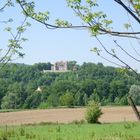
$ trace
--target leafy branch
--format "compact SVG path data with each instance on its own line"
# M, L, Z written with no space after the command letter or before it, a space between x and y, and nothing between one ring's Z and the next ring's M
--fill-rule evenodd
M17 54L19 58L20 57L23 57L24 55L25 54L20 51L22 48L21 44L26 41L27 41L27 39L22 37L22 34L27 30L25 29L31 25L27 22L26 23L27 17L25 17L25 18L21 25L17 27L15 35L13 32L11 27L8 27L4 29L8 32L9 32L10 36L11 34L11 39L8 40L8 48L5 53L2 53L4 54L0 56L0 63L4 64L2 66L2 67L10 61L12 61L12 57ZM1 53L3 51L5 51L1 49Z
M112 31L110 26L112 22L111 20L106 19L107 15L100 11L98 12L94 12L92 11L94 7L97 7L98 5L96 1L88 0L86 1L88 5L89 6L83 6L81 0L67 0L68 6L72 9L73 9L76 14L77 15L81 18L83 22L88 24L82 25L73 25L73 24L68 22L68 21L61 20L56 19L56 25L54 24L49 24L49 13L48 11L43 13L42 12L36 13L34 7L35 7L35 3L32 1L33 2L28 2L25 0L17 0L17 1L22 9L24 14L29 17L44 25L49 29L55 29L62 28L60 29L78 28L87 29L91 30L93 35L109 34L113 36L125 37L134 38L140 39L139 37L133 36L137 34L138 34L139 36L140 32L126 32L116 31ZM118 2L117 0L116 2Z

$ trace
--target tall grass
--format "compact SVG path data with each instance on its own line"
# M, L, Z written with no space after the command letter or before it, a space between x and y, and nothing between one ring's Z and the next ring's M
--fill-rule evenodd
M7 127L0 127L0 140L140 140L140 124L138 123L130 123L126 122L122 123L106 124L86 124L75 122L77 123L65 124L47 124L43 123L39 125L15 126L16 127L11 126Z

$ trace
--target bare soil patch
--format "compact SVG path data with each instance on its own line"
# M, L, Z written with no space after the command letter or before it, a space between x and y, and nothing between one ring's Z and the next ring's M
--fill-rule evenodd
M77 120L83 120L84 118L85 112L85 108L66 108L64 109L53 109L35 110L31 110L15 112L10 112L0 113L0 125L15 125L28 124L44 122L53 122L64 123L68 123ZM100 122L107 123L113 122L132 121L137 121L137 119L131 107L102 107L103 114L101 118L100 117ZM138 109L140 110L140 106Z

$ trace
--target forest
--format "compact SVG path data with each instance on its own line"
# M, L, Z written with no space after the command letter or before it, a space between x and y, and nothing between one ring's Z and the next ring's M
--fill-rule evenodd
M122 69L109 66L105 66L101 63L96 64L84 62L84 63L80 65L75 61L68 61L68 72L44 72L44 70L50 70L52 65L50 62L44 63L38 63L31 65L21 64L17 64L11 63L2 68L0 72L0 105L1 109L22 109L39 108L64 107L76 107L85 106L89 100L94 100L98 102L102 105L128 105L127 101L127 97L129 94L130 88L135 85L139 86L140 82L139 82L131 71L123 71ZM73 70L76 65L77 69Z

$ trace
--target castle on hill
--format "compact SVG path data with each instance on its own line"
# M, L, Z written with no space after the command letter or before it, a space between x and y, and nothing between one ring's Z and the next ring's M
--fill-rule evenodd
M59 61L55 63L51 68L52 71L67 71L68 70L67 65L67 61Z
M67 67L68 63L67 61L58 61L56 62L51 66L51 70L45 70L42 72L67 72L68 70L68 65Z

